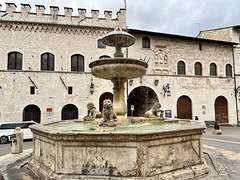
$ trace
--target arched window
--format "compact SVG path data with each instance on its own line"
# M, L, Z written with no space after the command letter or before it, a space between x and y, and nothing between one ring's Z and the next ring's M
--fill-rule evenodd
M226 76L228 77L232 77L232 65L228 64L226 66Z
M166 54L164 57L164 64L168 64L168 56Z
M177 65L177 74L182 75L180 74L185 75L186 74L185 71L185 63L183 61L179 61Z
M45 53L41 55L41 70L45 70L54 71L54 55L50 53Z
M71 58L71 71L79 71L83 72L84 70L84 56L83 56L79 54L74 54L76 55L72 55Z
M210 66L210 76L217 76L217 67L215 63L211 63Z
M150 48L150 39L147 37L143 37L142 40L142 48Z
M100 38L97 42L97 48L100 48L105 49L106 47L106 45L102 43L102 40Z
M202 64L200 62L196 62L194 66L195 71L195 75L202 75Z
M100 56L99 59L103 59L112 58L110 56L104 55L102 56Z
M18 52L10 52L8 55L8 70L22 70L22 54Z

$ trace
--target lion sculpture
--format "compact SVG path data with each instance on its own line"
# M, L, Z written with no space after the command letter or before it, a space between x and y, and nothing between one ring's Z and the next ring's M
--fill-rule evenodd
M101 112L96 110L96 109L93 103L88 103L87 105L87 109L88 113L87 111L87 116L84 117L84 121L91 121L97 118L101 118L102 116Z
M113 105L111 100L109 99L107 99L103 101L103 110L102 112L103 120L101 121L99 126L112 127L116 126L115 121L116 118L117 120L117 117L114 111L113 110Z
M159 109L161 108L161 104L159 102L155 102L152 107L149 111L145 112L144 117L149 118L159 117L157 114L160 112L160 116L162 119L163 117L164 111Z

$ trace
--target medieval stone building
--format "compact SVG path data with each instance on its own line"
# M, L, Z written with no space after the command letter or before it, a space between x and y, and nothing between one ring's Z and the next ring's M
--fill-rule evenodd
M235 74L240 71L240 66L232 52L238 42L226 39L211 38L207 36L191 37L160 33L126 28L126 9L120 9L116 17L112 19L112 11L104 11L105 18L99 18L99 10L92 10L92 16L87 18L85 9L78 9L78 16L72 16L73 8L64 8L65 15L59 15L59 7L50 6L50 14L45 14L45 7L41 5L36 5L36 12L32 12L29 4L21 4L21 12L16 12L16 5L12 3L6 3L6 10L0 10L0 43L1 47L0 52L0 92L1 96L0 105L0 121L19 121L34 120L38 122L47 122L48 120L81 119L87 114L86 106L88 102L93 102L97 108L101 111L103 99L112 98L112 82L93 77L90 72L89 63L100 58L113 57L114 48L108 47L101 43L101 38L109 32L113 31L116 26L120 26L123 30L127 31L136 37L135 45L124 49L124 56L145 60L149 65L146 75L140 78L129 80L125 85L128 108L128 115L140 116L151 107L154 102L159 101L165 111L165 117L177 118L196 119L204 121L216 121L222 123L237 124L237 100L235 90L240 81Z

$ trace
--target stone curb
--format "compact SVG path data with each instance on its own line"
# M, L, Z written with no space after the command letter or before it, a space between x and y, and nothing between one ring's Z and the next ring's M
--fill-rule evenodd
M22 160L30 156L31 156L32 152L32 148L24 150L23 151L22 153L14 154L8 154L1 157L0 158L0 178L1 180L4 179L5 174L4 172L7 168L7 166L9 166L14 163L20 160Z

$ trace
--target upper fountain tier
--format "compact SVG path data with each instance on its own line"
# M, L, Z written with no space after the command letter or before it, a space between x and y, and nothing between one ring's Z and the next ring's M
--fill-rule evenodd
M116 49L116 53L115 51L114 57L123 57L122 48L123 47L128 47L134 44L135 42L135 37L130 34L126 32L125 31L124 33L120 27L116 27L114 31L109 33L102 38L102 41L105 45L115 47Z
M114 31L107 34L102 38L102 41L105 45L115 47L119 46L122 47L128 47L134 44L135 42L135 37L130 34L126 32L122 31L120 27L116 27Z
M106 45L109 46L116 47L116 51L114 54L114 58L110 58L97 60L89 64L92 73L95 77L112 80L114 78L120 78L131 79L136 78L142 76L146 73L146 69L149 65L145 62L137 59L127 58L123 58L122 47L128 47L134 44L135 42L135 37L130 34L126 32L123 32L121 28L117 27L114 31L109 33L102 38L102 42Z

